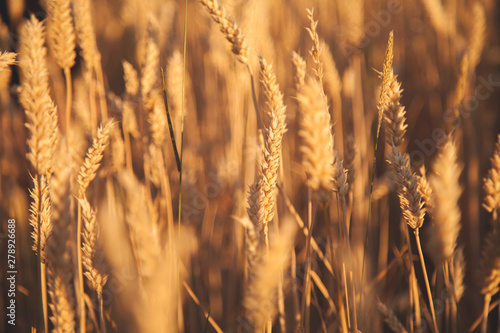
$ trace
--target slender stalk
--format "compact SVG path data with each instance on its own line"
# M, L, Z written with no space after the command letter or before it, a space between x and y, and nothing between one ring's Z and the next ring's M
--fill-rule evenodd
M80 308L80 332L85 333L86 331L86 315L84 295L84 284L82 262L82 246L81 242L82 226L82 213L81 209L82 209L80 204L78 204L77 227L77 231L76 235L77 239L77 254L78 276L78 292L77 292Z
M125 147L126 163L127 171L128 169L131 173L133 170L132 154L130 138L130 133L126 130L124 129L124 135Z
M99 303L100 309L100 319L101 329L103 333L106 333L106 327L104 313L104 307L102 293L99 293L98 296Z
M416 241L420 260L424 277L424 281L426 286L427 294L429 301L432 318L433 322L433 326L434 332L438 333L439 332L436 319L432 295L431 291L428 277L422 250L420 241L419 232L419 228L415 228L414 231Z
M71 117L72 95L72 88L71 69L69 68L65 68L64 71L65 78L66 84L66 132L68 137L69 137L69 133L71 126ZM69 142L69 140L66 141Z
M486 333L487 332L487 328L489 309L489 305L491 301L491 294L486 294L484 298L484 303L482 319L481 330L482 333Z
M311 198L312 196L312 192L311 188L308 188L308 236L306 239L306 268L304 284L304 292L302 306L302 325L302 330L306 333L310 332L310 295L311 287L310 280L311 258L311 249L312 227L312 202Z
M264 125L260 116L256 94L255 88L254 79L253 73L249 64L247 64L247 68L250 76L252 93L252 97L254 106L256 113L257 120L258 124L258 128L263 129L264 127Z
M41 276L41 291L43 310L44 324L44 328L45 332L49 332L48 329L48 311L47 300L46 279L46 267L45 263L41 262L40 264Z
M102 66L100 61L98 61L94 67L94 70L96 74L96 78L98 82L98 90L100 109L101 113L102 121L105 122L108 120L108 115L106 98L104 86L104 80L103 75Z

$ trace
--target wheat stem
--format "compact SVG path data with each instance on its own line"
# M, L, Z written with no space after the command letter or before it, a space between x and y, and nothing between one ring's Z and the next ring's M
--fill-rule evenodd
M425 284L431 312L433 323L433 329L435 333L439 332L437 325L436 316L433 301L431 290L428 277L426 268L424 258L420 241L419 230L419 228L415 228L414 233L416 241L421 265L424 277L424 280Z
M64 71L65 78L66 84L66 132L68 137L70 131L71 125L71 118L72 96L72 85L71 72L70 68L65 68Z

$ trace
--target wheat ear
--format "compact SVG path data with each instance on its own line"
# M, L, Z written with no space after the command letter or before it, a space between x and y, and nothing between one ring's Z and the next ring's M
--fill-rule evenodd
M428 277L421 245L419 233L419 229L422 225L424 220L425 211L418 186L418 177L411 170L409 163L409 159L406 154L402 155L400 151L392 144L392 150L389 155L388 159L393 171L394 180L397 185L398 197L399 195L401 209L408 225L413 229L414 233L422 269L433 322L433 329L435 333L438 332L437 322L434 307L433 300Z
M109 120L104 127L101 126L98 130L92 145L88 150L87 155L80 169L77 179L79 186L78 198L80 199L84 197L87 188L95 177L101 161L102 160L104 151L108 144L111 131L114 125L113 120ZM81 205L78 205L77 230L77 250L79 289L80 321L80 330L85 332L85 306L84 295L82 249L82 214Z
M205 6L215 22L219 25L221 32L225 35L227 40L231 43L232 51L240 62L245 65L249 66L248 59L248 48L246 40L240 28L228 14L225 8L215 0L199 0Z
M305 85L306 69L306 63L305 61L299 54L294 51L293 50L291 54L293 69L293 73L295 84L295 92L298 94L303 86Z
M397 147L401 146L403 142L403 138L406 132L408 125L405 123L406 119L406 112L404 107L400 103L401 95L402 91L401 87L401 83L397 81L397 76L391 75L390 81L388 81L383 103L382 105L383 109L383 120L384 126L387 132L387 141L389 145L393 144Z
M322 79L323 81L323 64L320 57L321 55L322 49L317 31L317 27L318 21L314 19L314 13L313 9L306 9L308 19L310 23L310 27L306 28L313 43L310 51L309 52L311 55L316 66L314 69L314 72L321 85L323 84Z
M109 270L104 258L103 248L100 237L100 227L97 222L95 209L94 211L85 196L78 201L82 208L82 215L84 224L83 239L83 245L81 250L83 253L83 264L86 270L85 275L91 283L92 288L96 291L99 299L101 327L104 333L106 331L106 327L104 315L104 310L102 294L102 290L108 279Z
M39 257L40 263L40 274L41 290L42 308L44 320L43 322L45 330L48 330L48 316L47 303L46 282L47 240L52 232L51 209L49 184L45 175L39 176L38 175L33 179L34 183L34 189L30 193L33 200L30 207L30 224L33 228L32 237L34 240L33 249Z
M126 172L122 172L119 176L120 183L124 189L126 196L125 200L126 206L126 221L129 228L133 251L136 264L141 280L141 285L154 278L156 270L162 251L161 251L159 231L156 226L157 226L156 218L147 201L147 197L146 189L136 178L132 173Z
M482 252L482 257L480 263L480 269L479 276L481 280L480 284L481 292L484 296L484 303L482 325L482 333L487 333L487 325L489 309L489 305L492 297L494 295L500 290L499 286L500 282L500 230L493 230L487 235Z
M299 103L300 116L299 121L300 128L298 133L302 143L299 149L302 154L302 164L308 177L308 185L314 192L315 197L321 202L326 202L330 200L334 188L333 177L335 171L333 163L336 159L333 146L333 139L331 128L330 117L326 100L322 92L322 88L320 84L317 80L309 80L299 93L297 98Z
M85 159L80 169L77 179L79 186L79 193L78 197L82 198L91 182L95 177L101 161L102 160L104 151L108 144L112 128L113 128L114 124L113 120L109 120L105 125L100 127L97 132L96 137L94 138L92 146L89 148Z
M434 222L428 244L429 252L436 263L440 263L451 258L455 251L457 238L461 228L460 222L461 214L458 203L462 190L459 184L459 180L462 168L457 161L457 150L452 138L448 138L433 164L433 172L429 179L433 194L434 200L432 214Z
M72 0L74 15L77 41L81 49L82 55L87 66L90 76L90 89L91 99L95 98L95 89L94 74L98 84L97 85L101 115L103 121L107 121L108 116L106 100L104 88L104 81L101 62L101 55L97 46L96 37L92 20L91 4L91 0ZM94 116L94 121L96 118L96 112L95 108L91 108L91 111Z
M288 220L281 228L275 240L270 246L268 260L261 261L255 269L255 278L249 284L244 296L243 304L249 324L254 328L255 332L262 332L269 318L273 318L277 311L275 295L277 295L276 290L281 276L280 272L286 270L290 262L287 258L293 249L292 247L296 229L295 224Z
M389 308L383 303L379 300L377 300L377 308L379 312L383 315L384 319L384 321L391 330L396 333L407 333L407 331L403 325L394 313L392 309Z
M173 117L173 124L179 124L183 103L182 91L183 71L183 60L182 55L180 51L177 50L176 49L168 60L166 69L167 79L167 94L169 103L169 111Z
M28 141L29 152L27 156L29 160L39 175L47 174L51 173L53 154L56 148L58 139L58 128L57 111L50 96L47 66L47 50L44 45L45 41L45 29L42 22L40 22L32 15L30 20L26 22L21 31L20 57L19 61L22 73L22 89L20 95L20 101L26 111L27 124L26 125L30 133Z
M70 131L71 121L72 87L71 68L74 64L76 55L75 50L76 36L70 6L70 0L51 0L48 5L48 42L56 60L60 68L64 70L66 85L66 132Z
M270 64L269 66L264 58L260 58L260 62L262 79L261 81L267 102L267 112L269 119L269 124L265 130L265 145L263 154L262 167L261 171L262 175L262 189L264 197L263 203L264 225L262 226L264 230L264 236L267 240L267 234L268 224L273 220L279 164L280 164L282 140L283 136L286 131L286 116L285 114L286 108L283 102L283 96L276 81L276 77Z
M51 320L54 326L54 331L59 332L71 332L75 331L76 307L73 280L73 275L74 267L72 259L72 249L73 243L70 235L71 211L71 195L70 186L71 168L68 164L69 160L67 152L67 145L60 145L58 152L59 158L54 166L54 174L51 178L51 198L53 227L48 246L48 254L47 279L48 291L50 298L49 306L52 312Z
M129 62L123 60L124 77L126 93L124 98L123 107L123 120L122 124L123 128L126 153L126 157L127 169L131 171L133 167L132 156L132 151L130 139L130 135L136 138L140 136L134 109L137 103L138 95L140 84L137 72Z
M446 12L441 1L442 0L423 0L424 7L435 30L440 34L445 35L449 34L453 36L455 27L450 24L452 23L451 18Z
M2 52L4 53L0 53L0 72L6 70L7 70L8 66L13 65L17 62L16 61L17 54L12 52Z
M51 300L50 307L53 315L50 318L54 326L53 332L75 332L75 302L72 284L71 267L58 264L49 265L47 269L48 277L48 289ZM65 255L69 255L68 251Z
M498 135L494 153L490 160L491 162L491 167L489 171L487 176L483 180L483 188L486 194L484 200L483 206L488 212L492 213L493 220L496 220L498 215L498 209L500 206L500 135Z
M42 22L39 22L33 14L28 22L24 24L21 30L21 41L19 49L21 54L20 63L22 74L22 89L20 95L20 100L25 110L27 121L26 126L30 132L30 136L27 142L29 148L28 159L35 169L37 174L34 179L35 185L34 189L31 193L34 200L32 205L30 222L35 230L33 234L36 244L35 252L39 255L40 269L41 294L44 330L48 332L48 314L46 284L46 245L52 226L49 187L53 164L53 155L57 146L58 136L58 128L57 111L50 97L46 55L47 51L44 45L45 41L45 30Z

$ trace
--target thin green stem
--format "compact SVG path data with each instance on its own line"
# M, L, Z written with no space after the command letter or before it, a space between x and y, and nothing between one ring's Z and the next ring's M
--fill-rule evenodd
M176 164L178 172L181 173L182 166L181 165L181 161L177 147L177 143L176 143L174 130L168 106L165 81L163 69L161 69L162 78L163 92L164 102L166 110L169 129L169 131L173 148L176 161ZM182 105L182 114L183 116L184 105ZM182 89L184 90L184 86ZM182 145L181 148L182 150Z

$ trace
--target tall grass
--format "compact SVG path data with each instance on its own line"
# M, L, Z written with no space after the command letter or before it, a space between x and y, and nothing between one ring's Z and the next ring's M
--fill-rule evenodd
M7 232L7 220L16 220L16 326L0 320L1 332L426 332L496 332L499 326L500 238L498 211L500 204L500 118L498 114L498 24L493 1L318 1L311 3L292 1L137 1L48 0L37 6L8 0L7 22L0 21L0 211L2 232ZM5 291L2 295L6 307L13 297ZM7 257L0 258L5 275ZM10 288L4 278L2 291Z

